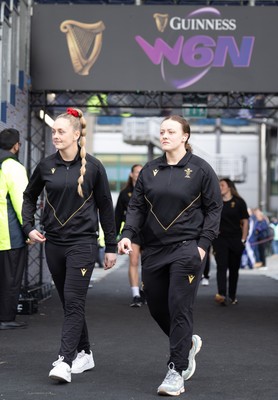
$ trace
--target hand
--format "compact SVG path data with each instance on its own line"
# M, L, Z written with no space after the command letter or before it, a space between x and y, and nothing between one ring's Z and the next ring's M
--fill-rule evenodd
M27 245L31 245L35 244L35 242L29 238L28 239L27 238L25 242Z
M202 262L206 254L206 251L200 247L198 247L198 249L200 256Z
M46 241L46 240L45 236L35 229L31 231L28 236L32 243L39 242L37 243L42 243Z
M131 242L130 239L126 238L123 238L118 244L118 254L130 254L128 253L132 252Z
M116 261L117 257L115 253L105 253L104 260L104 269L106 270L112 268L116 263Z

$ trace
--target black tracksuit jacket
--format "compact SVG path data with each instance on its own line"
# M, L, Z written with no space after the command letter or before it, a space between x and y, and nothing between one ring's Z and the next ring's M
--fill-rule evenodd
M125 222L128 205L132 195L134 189L133 185L128 185L128 186L121 190L119 195L115 209L115 215L116 231L119 235L122 223L123 222Z
M99 228L98 219L99 218L105 235L106 253L116 253L116 236L113 205L106 172L101 162L94 157L88 154L86 156L86 172L82 186L84 197L80 197L77 191L77 181L80 175L81 159L79 153L72 162L65 162L61 157L59 152L56 153L42 160L37 166L24 193L24 199L22 212L23 220L23 230L27 236L34 227L34 215L36 211L38 197L45 187L45 202L42 220L46 238L52 243L69 246L74 244L91 243L97 238Z
M131 239L141 231L144 242L142 247L170 245L187 240L197 240L199 247L207 250L212 241L218 235L221 212L223 204L217 176L211 166L204 160L188 151L176 166L167 164L165 155L147 163L140 172L132 197L129 204L122 236Z

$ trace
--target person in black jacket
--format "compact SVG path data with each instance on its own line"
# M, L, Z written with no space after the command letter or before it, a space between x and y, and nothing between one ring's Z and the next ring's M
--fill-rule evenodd
M115 209L115 216L116 230L118 237L120 234L122 229L125 222L127 208L131 197L139 174L142 168L142 164L136 164L131 167L131 169L128 180L125 187L121 190L119 195ZM140 237L133 238L132 247L132 251L129 255L129 267L128 271L129 281L132 293L132 301L130 305L132 307L141 307L144 302L142 291L140 295L139 282L139 272L140 246Z
M233 181L228 178L224 178L220 180L220 188L223 201L223 206L220 223L220 228L218 237L213 242L213 251L216 263L218 292L215 296L215 300L218 304L227 305L229 302L234 305L238 303L236 295L238 280L242 254L245 247L246 240L248 235L249 223L249 213L245 202L240 196L237 191ZM229 273L228 282L227 286L227 273Z
M104 264L105 270L113 267L116 261L116 236L113 205L106 172L100 161L87 153L85 148L86 122L81 110L69 108L66 113L59 115L56 119L52 128L52 139L57 152L39 162L24 193L24 199L22 212L24 232L32 242L45 243L46 260L64 309L64 317L61 342L58 360L54 362L48 377L59 381L71 382L71 373L81 373L94 367L94 361L90 346L88 332L85 317L85 303L87 291L97 257L98 247L97 239L99 226L98 215L104 232L106 246ZM45 202L42 223L45 233L41 233L34 224L34 217L38 197L45 188Z
M184 391L184 381L192 376L196 368L195 356L200 350L202 342L198 335L193 335L193 306L199 284L204 268L207 251L212 241L218 234L222 203L218 179L210 165L204 160L193 154L188 141L190 137L190 127L187 121L178 115L167 116L162 122L160 129L160 142L164 155L146 164L141 171L128 206L126 221L118 247L119 254L125 254L132 251L131 241L140 232L144 239L141 255L143 284L147 302L151 314L162 330L169 337L170 347L170 356L168 362L168 371L164 380L158 388L158 394L177 396Z

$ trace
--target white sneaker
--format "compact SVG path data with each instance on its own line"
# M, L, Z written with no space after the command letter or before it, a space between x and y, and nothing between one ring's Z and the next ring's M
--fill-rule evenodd
M187 370L183 371L182 372L182 376L184 380L187 380L191 378L194 373L196 368L196 364L195 357L198 353L200 350L202 346L202 342L201 338L197 335L193 335L192 338L192 345L191 350L190 350L188 359L189 361Z
M184 386L184 380L182 376L174 369L174 363L171 362L168 367L169 369L164 380L160 386L158 387L157 392L160 395L166 395L177 396L184 392L185 391Z
M52 379L57 380L61 382L66 382L70 383L71 381L71 369L69 365L63 361L64 359L64 357L63 356L59 356L58 360L54 362L53 363L54 368L49 372L49 377Z
M92 351L90 351L90 354L85 353L85 351L83 350L77 354L77 357L73 360L72 364L72 368L71 372L74 374L82 373L82 372L93 369L95 365L93 357Z
M209 284L209 279L205 278L202 278L201 283L202 286L208 286Z

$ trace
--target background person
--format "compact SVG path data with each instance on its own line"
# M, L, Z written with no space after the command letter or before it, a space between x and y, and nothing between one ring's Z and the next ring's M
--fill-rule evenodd
M144 291L151 314L163 332L169 337L170 349L170 357L168 361L168 371L164 380L158 388L158 394L176 396L184 392L184 381L192 376L195 370L195 356L200 350L202 342L198 335L193 335L193 305L204 267L204 260L209 246L218 233L222 204L218 180L213 170L207 162L192 154L188 141L190 137L190 127L187 121L178 115L171 115L162 121L160 129L160 142L164 155L146 164L141 171L128 206L126 221L118 247L119 254L125 254L132 251L132 240L140 232L144 238L142 253L142 272Z
M28 183L27 173L25 167L19 162L18 157L20 146L20 133L15 129L9 129L5 129L0 132L0 211L1 215L0 222L0 330L20 328L27 326L24 322L15 321L23 274L27 261L27 253L26 238L22 230L22 220L21 213L23 197L23 193Z
M204 269L202 278L201 283L202 286L208 286L209 284L210 272L211 256L210 254L211 250L211 246L210 246L207 251L207 254L205 263L205 267Z
M254 227L255 247L254 251L256 259L255 268L266 268L266 251L269 244L271 240L269 237L268 221L264 214L259 208L254 209L255 221Z
M24 231L32 241L41 243L45 242L45 250L47 263L64 309L64 316L61 341L58 360L53 363L53 367L49 374L50 378L65 382L71 382L71 373L79 373L93 368L94 364L85 317L85 303L87 291L98 254L97 234L99 227L98 214L105 236L106 251L104 261L104 268L109 269L116 263L116 246L113 204L105 170L100 161L85 152L86 121L81 110L69 108L67 112L58 116L55 121L52 130L52 141L58 152L42 160L37 166L24 193L23 214ZM45 231L45 235L38 231L34 225L34 217L38 197L45 188L45 204L42 222Z
M120 192L116 205L115 210L115 215L116 231L119 236L126 220L126 216L127 208L133 192L137 179L142 168L142 164L136 164L131 167L131 171L127 182L124 188ZM131 307L141 307L144 302L144 295L142 291L140 293L139 284L139 276L140 248L140 244L141 244L139 235L133 239L132 246L132 252L129 253L129 263L128 274L132 297Z
M278 221L277 217L272 217L270 221L269 227L273 230L273 234L272 245L272 250L273 254L278 254Z
M241 263L241 259L248 234L249 225L248 224L249 215L245 201L239 195L233 182L228 177L220 180L220 188L223 201L223 207L221 215L220 228L218 237L213 242L213 250L216 263L217 274L217 282L218 292L215 296L215 301L220 304L227 305L229 300L232 304L237 304L237 296L236 298L239 270ZM227 290L227 272L228 274L228 293Z
M241 268L249 267L247 268L252 269L253 269L255 265L256 261L253 244L256 241L254 235L254 231L255 217L252 209L248 208L249 217L248 224L249 226L248 230L248 234L245 245L245 248L242 255L241 262Z

